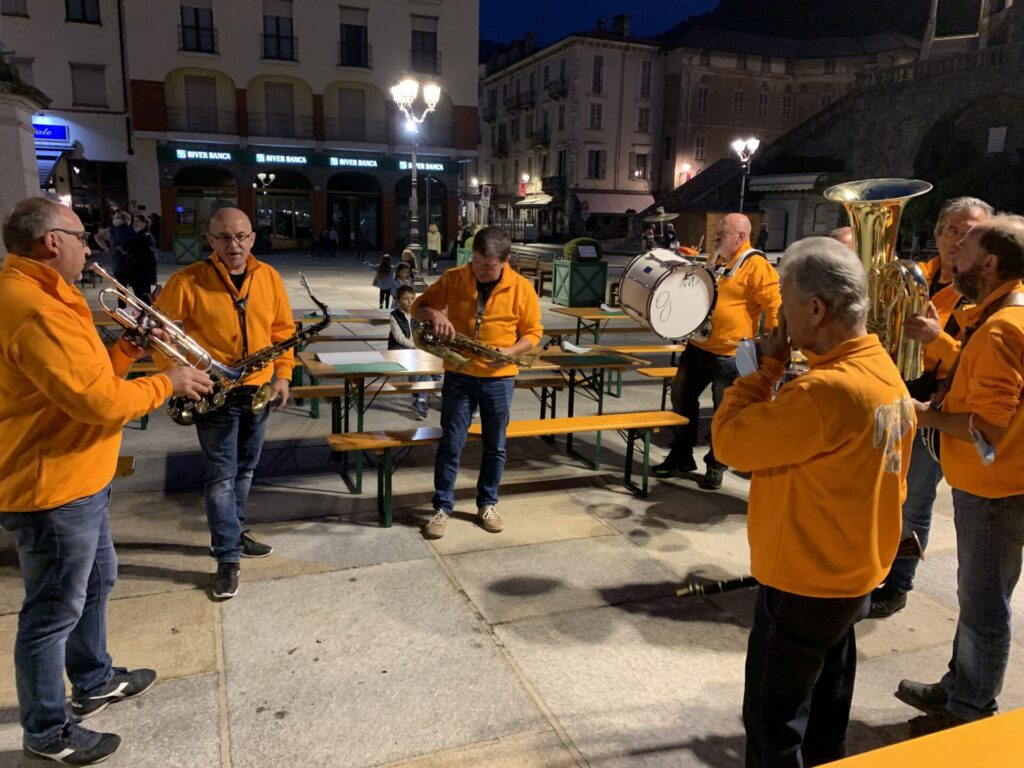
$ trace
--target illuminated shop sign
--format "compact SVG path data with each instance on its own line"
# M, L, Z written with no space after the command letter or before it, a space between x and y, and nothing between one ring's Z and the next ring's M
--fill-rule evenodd
M357 158L335 157L330 157L329 161L331 167L350 167L373 168L379 168L381 163L376 159Z
M232 152L216 151L175 149L175 157L180 160L193 160L232 161Z
M33 122L34 138L36 141L60 143L65 144L70 141L70 135L69 126L65 124L59 124L39 123Z
M256 153L256 163L263 163L287 164L302 165L308 164L308 157L301 155L271 154L260 153Z
M418 171L444 171L445 169L443 163L418 162L415 164ZM398 162L400 170L411 170L412 166L411 162L402 160Z

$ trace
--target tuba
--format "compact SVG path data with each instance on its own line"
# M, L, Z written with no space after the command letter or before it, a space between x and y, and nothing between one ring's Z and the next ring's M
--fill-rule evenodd
M422 322L413 332L413 341L418 348L443 359L457 371L467 365L473 357L489 362L499 362L524 368L532 367L532 360L509 356L494 348L461 334L455 333L450 339L442 340L434 334L432 323Z
M904 381L914 380L923 374L923 349L921 343L903 336L904 321L909 317L923 314L929 301L927 282L918 264L911 260L895 258L895 245L902 211L907 201L933 189L931 184L918 180L888 178L854 181L831 187L824 192L825 199L842 204L847 212L853 233L854 247L867 274L869 299L867 331L877 334L882 345L895 363Z

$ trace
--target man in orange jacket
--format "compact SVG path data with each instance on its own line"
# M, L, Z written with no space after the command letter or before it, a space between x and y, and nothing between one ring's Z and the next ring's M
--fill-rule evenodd
M708 266L716 274L718 295L711 319L711 336L705 341L689 341L680 358L677 373L672 386L672 405L675 412L687 417L688 424L674 428L670 453L663 462L652 469L656 476L667 477L679 472L693 472L697 467L693 454L698 438L700 396L710 383L714 408L718 407L724 391L737 376L735 353L741 339L757 337L761 315L765 316L765 329L775 328L778 309L781 303L778 274L762 253L753 248L750 242L751 223L745 215L733 212L721 219L715 238L718 247ZM717 460L713 439L705 458L706 472L699 482L701 489L720 489L726 465Z
M432 324L434 333L443 340L455 332L482 342L512 357L520 357L536 345L543 334L539 301L531 283L507 266L512 244L508 235L496 227L485 227L474 236L472 262L462 267L448 270L416 300L413 306L413 317ZM442 397L441 425L443 433L435 459L433 508L435 513L423 529L426 538L441 538L454 508L454 490L461 455L474 409L479 408L483 448L475 502L481 527L496 534L504 528L496 508L505 459L506 430L518 367L514 365L474 359L457 373L446 360Z
M1011 645L1011 599L1021 571L1024 539L1024 282L1024 217L1000 215L971 227L953 258L954 285L974 306L960 312L958 319L965 331L961 353L949 376L941 410L934 410L926 403L915 403L920 424L940 432L941 468L953 491L954 517L957 538L959 618L948 670L938 683L926 684L903 680L895 696L926 714L911 721L911 731L918 735L990 716L998 711L996 698L1001 688Z
M748 513L751 572L760 585L747 651L743 716L747 737L746 766L812 766L843 757L856 668L854 624L868 613L870 592L893 562L900 537L900 510L914 429L914 408L898 371L875 335L866 333L867 279L857 256L833 239L815 236L796 243L786 251L783 270L781 323L767 338L759 369L727 389L712 424L713 441L723 461L752 474ZM794 347L804 351L810 370L773 393Z
M220 362L229 366L267 346L289 338L296 332L290 304L279 272L250 255L256 237L247 214L235 208L219 208L208 224L208 239L213 249L212 257L179 270L167 282L155 305L171 319L183 322L184 330ZM271 399L278 411L287 403L294 356L291 350L276 359L273 365L253 374L229 395L229 403L196 419L197 434L205 461L205 507L211 534L211 551L218 564L212 587L213 598L227 599L237 594L241 557L267 557L273 548L255 540L243 529L246 503L265 437L270 407L254 414L249 407L254 389L272 380Z
M958 197L946 201L940 209L934 231L935 239L939 254L922 267L929 285L930 304L924 316L908 318L904 324L904 335L924 344L924 374L918 380L907 382L911 396L918 400L928 401L946 377L960 347L960 326L954 312L965 300L953 284L953 258L958 245L971 226L990 217L994 211L988 203L974 197ZM903 538L917 534L922 548L927 548L933 506L942 473L939 463L932 457L920 433L916 436L907 479L907 496L903 505ZM912 590L919 558L896 559L883 585L873 591L869 618L885 618L905 607L908 593Z
M17 203L4 221L3 238L7 251L0 277L0 422L5 427L0 447L0 525L15 534L25 594L13 653L24 748L29 756L80 765L98 763L119 748L120 737L90 730L70 720L65 706L64 671L72 683L71 713L80 721L115 702L143 694L156 680L154 670L114 668L106 646L106 603L117 577L117 561L109 531L108 504L124 424L156 408L171 395L197 397L211 389L206 374L191 368L173 368L165 374L127 381L123 378L133 360L146 353L122 339L106 351L96 331L91 310L76 286L89 251L83 223L69 208L36 197Z

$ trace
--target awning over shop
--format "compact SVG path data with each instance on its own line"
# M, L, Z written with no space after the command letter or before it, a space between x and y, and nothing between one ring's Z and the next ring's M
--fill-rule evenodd
M36 147L37 166L40 188L46 189L54 170L55 166L67 149L56 149L42 148Z
M813 190L822 173L808 173L804 174L783 174L754 176L750 178L748 186L749 191L754 192L804 191Z
M581 204L588 203L588 214L613 214L622 215L628 211L639 212L653 205L654 201L653 195L638 193L597 193L577 192L576 195Z
M552 195L543 194L537 194L535 195L530 195L516 202L514 207L525 208L536 208L543 207L549 204L553 199Z

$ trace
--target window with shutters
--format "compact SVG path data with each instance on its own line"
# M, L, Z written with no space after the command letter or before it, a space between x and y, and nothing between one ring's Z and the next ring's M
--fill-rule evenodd
M339 58L339 66L343 66L367 68L371 67L371 51L368 42L368 9L340 6Z
M592 179L601 179L605 178L606 168L606 150L588 150L588 156L587 178Z
M592 85L592 94L599 95L603 93L603 56L596 54L593 58Z
M650 163L649 160L649 154L645 153L632 153L631 151L629 158L630 174L630 178L634 180L648 180Z
M589 108L589 128L599 130L602 128L602 104L594 102L591 102Z
M560 104L558 110L558 130L565 130L565 104Z
M646 60L641 62L640 94L640 98L650 98L651 94L651 87L653 68L653 61Z
M758 105L758 117L764 119L768 117L769 103L769 93L765 91L759 92Z
M696 135L694 143L694 159L702 162L705 158L706 136L702 135Z
M101 23L99 3L99 0L65 0L66 21L97 24ZM18 15L27 15L27 9L24 14Z
M433 74L440 74L440 59L437 44L437 36L438 18L434 17L411 15L412 30L410 66L414 72Z
M732 117L742 117L744 110L745 91L737 90L734 94L732 106Z
M201 0L190 0L189 4L182 4L180 10L181 23L180 28L180 50L187 51L209 53L217 53L217 37L213 21L213 12L209 2L200 4Z
M293 33L292 10L292 0L263 0L263 58L270 59L292 61L297 60L297 44Z
M645 133L650 131L650 115L651 111L649 107L639 107L638 112L637 131Z
M788 120L791 118L792 114L793 99L791 94L783 94L781 105L781 116L784 120Z
M70 63L70 68L72 91L72 102L73 106L107 107L107 99L105 77L105 67L100 65Z
M697 87L696 94L696 111L701 114L706 114L709 110L709 89L707 85L702 84Z

